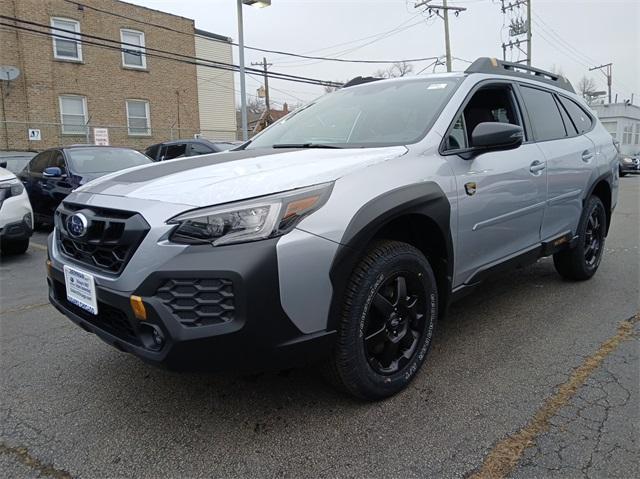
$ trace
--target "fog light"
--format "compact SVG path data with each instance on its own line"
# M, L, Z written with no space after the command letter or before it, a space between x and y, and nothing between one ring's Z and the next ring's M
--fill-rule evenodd
M50 279L52 276L52 264L50 260L48 258L46 261L46 267L47 275Z
M152 334L152 338L154 342L155 345L159 348L161 347L164 341L164 339L161 333L156 329L154 329Z
M141 297L133 295L130 298L130 303L135 317L140 320L147 320L147 314L146 309Z
M161 329L157 326L149 323L144 323L140 326L139 333L139 337L142 342L144 347L148 349L153 351L157 351L161 350L165 342L165 338L163 333Z

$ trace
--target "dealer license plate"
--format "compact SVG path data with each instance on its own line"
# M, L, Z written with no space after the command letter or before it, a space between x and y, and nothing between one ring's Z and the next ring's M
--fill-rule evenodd
M68 301L94 315L98 314L96 293L95 288L95 283L93 275L84 272L68 266L64 264L64 269L65 283Z

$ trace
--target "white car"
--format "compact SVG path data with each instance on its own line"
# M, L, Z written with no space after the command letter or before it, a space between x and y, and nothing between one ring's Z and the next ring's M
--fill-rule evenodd
M29 245L29 240L33 231L33 214L31 205L27 194L23 185L11 171L0 167L0 249L3 254L20 254L26 252Z

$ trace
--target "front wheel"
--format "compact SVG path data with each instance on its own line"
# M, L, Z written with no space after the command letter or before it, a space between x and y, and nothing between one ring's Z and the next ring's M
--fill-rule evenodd
M29 239L24 239L22 240L3 240L0 244L1 253L4 257L4 255L10 255L23 254L27 251L29 244Z
M326 368L327 375L336 386L352 395L365 400L377 400L396 394L409 384L424 361L431 344L438 313L438 293L434 274L429 262L421 252L409 244L393 241L384 241L373 244L352 274L348 284L338 330L337 343Z
M598 269L604 250L607 221L604 205L598 197L592 195L586 203L577 231L578 236L577 245L570 249L554 254L553 258L555 268L560 275L567 279L580 281L590 279Z

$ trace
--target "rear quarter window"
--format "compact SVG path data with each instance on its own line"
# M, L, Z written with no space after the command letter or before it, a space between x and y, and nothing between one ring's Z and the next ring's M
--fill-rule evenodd
M574 124L577 130L581 134L590 130L592 126L592 120L590 115L581 107L575 102L565 97L560 96L560 101L566 110Z

